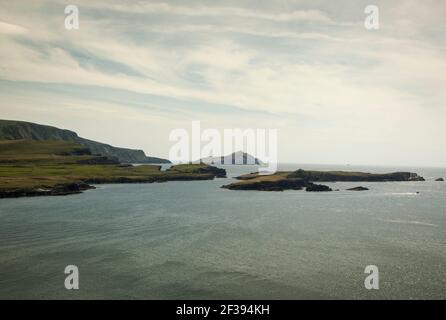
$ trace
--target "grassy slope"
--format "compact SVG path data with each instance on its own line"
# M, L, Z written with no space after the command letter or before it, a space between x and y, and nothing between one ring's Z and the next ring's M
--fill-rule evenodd
M50 126L22 121L6 120L0 120L0 140L12 140L23 139L40 141L57 140L69 141L73 143L77 143L86 148L89 148L93 154L100 154L103 156L118 158L120 162L131 163L171 163L167 160L154 157L147 157L142 150L136 150L125 148L121 148L79 137L75 132Z
M33 163L38 162L42 163L46 162L55 163L59 160L64 163L69 162L74 162L83 159L92 158L88 150L84 147L71 142L61 141L41 141L19 140L0 140L0 164L9 163Z
M41 141L19 140L0 141L0 190L25 188L52 187L56 185L74 182L98 183L117 182L148 182L178 180L190 180L213 179L211 175L197 172L200 168L208 166L202 164L188 165L175 166L170 171L160 171L160 166L147 165L137 166L105 165L97 164L93 165L77 164L78 160L94 158L94 156L86 154L83 147L74 143L63 141Z

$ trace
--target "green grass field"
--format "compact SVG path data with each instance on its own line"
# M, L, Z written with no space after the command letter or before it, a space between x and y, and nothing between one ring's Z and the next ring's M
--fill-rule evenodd
M173 167L166 171L160 171L161 166L153 165L129 166L117 164L78 164L79 160L93 159L98 157L88 154L88 150L81 146L71 142L57 141L2 140L0 144L0 190L40 188L50 188L60 184L75 183L113 183L136 182L159 182L175 180L205 180L214 178L213 172L202 172L210 166L203 164L179 165Z

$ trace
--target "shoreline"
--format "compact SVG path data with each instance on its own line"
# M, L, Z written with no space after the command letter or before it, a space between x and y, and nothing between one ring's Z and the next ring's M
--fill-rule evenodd
M382 174L375 174L363 172L343 171L313 171L300 169L295 171L279 171L272 175L260 175L256 173L247 174L236 177L237 182L228 184L220 187L231 190L244 190L267 191L302 190L304 189L308 192L329 192L333 191L330 187L316 183L325 182L331 183L338 182L382 182L425 181L424 178L415 173L409 172L397 172ZM364 188L359 186L350 191L368 191Z

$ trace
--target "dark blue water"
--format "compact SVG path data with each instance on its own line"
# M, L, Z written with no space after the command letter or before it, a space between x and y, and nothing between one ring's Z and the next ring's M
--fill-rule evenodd
M0 298L107 298L168 299L260 298L285 299L346 298L385 299L414 298L446 298L446 182L433 182L436 177L446 177L446 169L332 167L286 165L282 169L296 169L300 168L358 170L373 172L414 171L427 178L426 182L350 183L329 184L340 192L310 193L302 191L268 192L224 190L219 187L230 182L230 178L210 181L104 185L79 195L60 197L43 197L0 200ZM69 291L64 288L64 267L75 264L80 270L80 290ZM366 290L364 286L364 267L375 264L379 268L380 290ZM250 166L227 166L229 176L257 170ZM353 192L344 189L360 185L369 187L371 191Z

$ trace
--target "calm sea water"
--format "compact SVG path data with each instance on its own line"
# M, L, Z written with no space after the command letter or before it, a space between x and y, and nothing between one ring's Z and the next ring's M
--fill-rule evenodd
M433 182L436 177L446 177L446 169L346 167L283 165L282 169L296 169L301 168L359 170L373 172L386 172L400 170L417 172L427 178L427 182L337 183L329 185L342 191L327 193L308 193L304 191L267 192L225 190L219 187L230 182L232 178L210 181L104 185L80 195L10 199L0 199L0 299L30 298L60 298L185 299L246 298L297 299L340 298L367 299L446 298L446 182ZM68 291L64 287L64 267L75 264L80 270L80 289ZM366 290L364 286L366 265L375 265L379 267L380 290ZM231 176L256 170L251 166L225 166ZM360 185L369 187L371 191L355 192L343 190Z

